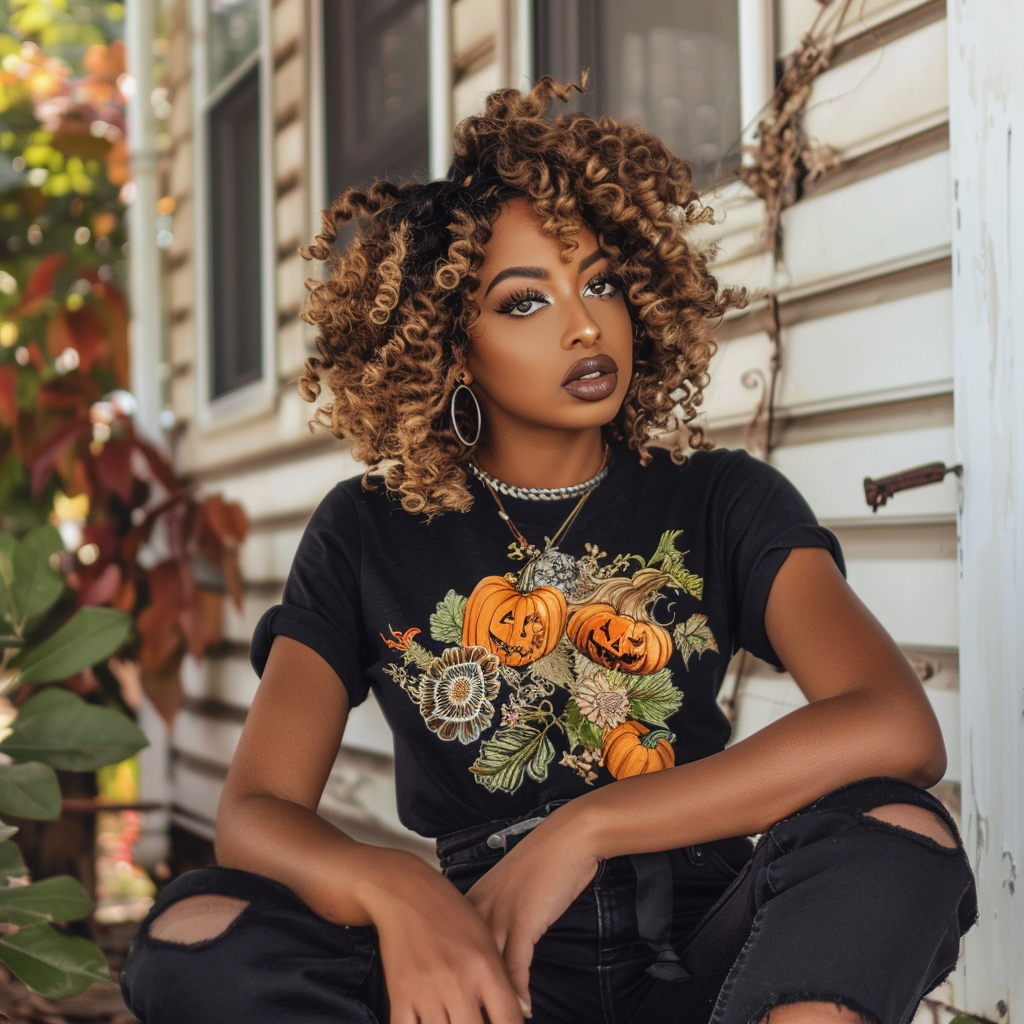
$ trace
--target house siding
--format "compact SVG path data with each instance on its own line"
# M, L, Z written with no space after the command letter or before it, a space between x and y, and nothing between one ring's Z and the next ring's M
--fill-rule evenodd
M839 163L781 215L781 245L765 237L765 204L736 183L708 200L725 211L716 270L723 284L744 285L755 295L751 307L723 323L705 406L709 435L722 446L756 445L763 424L753 419L771 370L773 334L762 292L777 300L779 361L771 460L793 480L845 547L851 585L894 636L917 669L941 721L950 754L948 773L938 791L956 816L960 806L956 480L900 494L876 514L865 503L861 481L938 459L953 464L953 434L948 93L944 4L903 0L862 0L841 30L833 66L815 81L806 109L807 130L838 153ZM202 427L196 423L195 309L192 253L196 245L191 119L176 112L191 109L187 3L179 0L173 10L169 88L176 111L164 185L176 201L175 240L168 262L173 405L180 425L175 452L180 469L206 487L244 504L253 526L241 556L246 588L244 611L228 615L226 645L216 656L185 663L187 705L172 734L177 821L197 832L212 835L217 797L257 682L247 661L247 643L259 614L278 599L303 526L330 485L360 469L334 439L307 429L311 408L298 397L294 383L311 348L312 332L299 318L311 266L295 251L314 234L322 176L313 166L321 150L312 99L320 70L313 36L314 0L278 0L271 13L274 186L277 394L272 410L233 423ZM355 835L429 853L428 845L402 830L395 817L389 736L372 700L354 713L321 806L322 812ZM456 34L454 63L465 70L452 89L455 119L472 111L515 63L506 30L478 12ZM739 739L803 702L794 681L751 658L737 658L722 693L733 705ZM790 52L823 9L818 0L776 0L777 57ZM461 0L458 16L471 14L471 0Z

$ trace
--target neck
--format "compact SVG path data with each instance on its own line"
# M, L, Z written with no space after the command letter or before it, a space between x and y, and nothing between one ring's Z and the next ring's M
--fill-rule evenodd
M524 488L554 488L570 486L590 479L600 471L604 458L604 441L599 427L558 438L529 439L504 433L499 437L488 438L486 443L477 453L475 460L478 466L505 483Z

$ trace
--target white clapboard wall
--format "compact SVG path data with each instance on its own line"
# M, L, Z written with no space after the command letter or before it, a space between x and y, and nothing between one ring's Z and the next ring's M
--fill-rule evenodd
M905 651L922 678L945 735L949 768L936 792L959 814L960 754L957 577L957 479L901 493L873 513L864 498L863 482L931 461L954 462L953 430L947 48L944 4L906 0L855 0L832 66L815 81L803 125L817 143L833 148L840 162L782 214L779 259L763 236L763 203L735 183L708 201L724 210L716 271L723 282L777 295L780 343L772 461L804 494L822 523L835 531L845 550L849 583ZM710 438L729 447L762 436L750 430L773 354L763 303L755 300L747 313L729 317L722 331L704 404ZM740 739L804 702L792 678L742 655L734 660L724 694L735 714L735 739ZM822 8L815 0L778 0L776 12L780 57L796 46Z
M186 657L182 677L186 700L172 731L173 821L193 832L212 839L219 794L258 681L248 662L249 639L261 613L278 600L303 528L317 503L337 481L361 472L340 443L322 431L312 435L307 426L313 409L298 396L295 382L312 347L312 331L298 316L305 298L304 280L316 271L296 250L316 233L324 185L322 132L318 128L320 83L318 0L272 0L270 17L273 72L271 90L273 141L276 346L279 389L272 409L229 424L204 426L196 420L197 317L193 254L199 240L194 219L194 168L189 0L176 0L171 9L167 84L173 101L172 144L164 163L164 190L176 200L174 240L167 264L172 402L181 431L176 451L179 467L208 491L242 503L253 527L240 555L245 586L244 611L227 610L225 643L219 653L198 661ZM430 858L433 846L403 829L396 816L391 735L372 697L353 712L319 811L359 839L402 846ZM483 97L509 75L508 62L499 59L497 6L489 0L458 0L453 7L455 83L452 100L455 120L478 108Z
M947 83L943 6L917 0L857 0L833 67L816 82L806 114L808 130L842 156L842 163L782 215L783 259L777 263L763 236L764 205L735 184L710 201L725 211L717 271L722 283L777 291L783 356L776 394L776 447L770 459L801 488L822 521L836 531L846 552L850 582L918 667L943 726L950 758L942 795L956 812L959 801L955 482L901 494L875 515L864 502L861 482L925 462L952 459L949 176L945 131ZM253 524L241 556L246 589L243 613L228 612L226 642L217 656L186 661L182 677L187 700L172 733L175 822L211 838L220 790L257 682L246 657L254 622L278 598L303 527L316 504L335 482L360 470L331 437L307 430L310 409L294 389L312 338L299 317L310 267L295 251L312 236L322 191L322 144L315 127L318 82L316 4L310 0L276 0L272 15L277 351L280 389L272 410L231 425L201 427L195 421L196 319L193 253L195 245L188 3L178 0L172 8L168 84L173 99L172 146L164 161L164 190L176 199L174 242L168 261L169 329L173 405L183 429L176 452L180 467L208 491L242 502ZM354 712L320 809L353 835L427 853L428 846L402 829L395 814L390 738L373 699ZM749 370L768 372L771 349L761 305L724 323L705 406L710 435L719 445L742 445L761 390L743 383ZM490 0L459 0L454 7L456 82L452 103L455 120L472 111L508 72L509 60ZM749 659L736 664L723 692L735 696L736 737L747 735L802 702L793 680ZM793 48L822 7L816 0L777 0L775 11L779 56Z

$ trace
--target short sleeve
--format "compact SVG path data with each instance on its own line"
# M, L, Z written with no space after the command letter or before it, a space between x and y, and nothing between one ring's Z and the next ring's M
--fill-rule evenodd
M751 456L743 450L732 451L715 490L722 507L711 512L723 526L722 540L729 579L731 605L738 618L735 634L738 645L778 668L783 667L768 638L765 628L765 611L774 579L792 548L819 547L828 550L842 573L846 575L845 563L839 542L832 532L819 525L808 504L793 484L774 467Z
M364 668L365 644L358 583L360 542L358 514L351 497L339 484L322 500L304 530L287 579L281 603L267 610L256 625L250 648L250 661L257 674L262 676L275 635L284 635L296 640L317 652L334 670L345 685L351 706L355 707L365 700L369 689Z

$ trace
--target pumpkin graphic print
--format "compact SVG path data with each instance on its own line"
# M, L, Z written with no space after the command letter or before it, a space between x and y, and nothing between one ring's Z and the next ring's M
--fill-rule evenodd
M668 718L680 711L684 699L667 666L673 651L678 651L687 670L691 657L719 651L705 614L695 612L677 624L656 621L655 610L662 598L683 595L702 600L703 579L687 570L678 542L682 531L666 531L650 559L631 553L610 558L595 545L586 544L584 557L576 559L552 547L531 555L510 544L510 558L526 562L518 573L484 576L467 597L449 589L429 619L429 637L438 650L429 649L420 628L390 629L380 639L399 656L383 669L418 707L427 728L441 740L480 745L470 770L477 782L492 791L515 792L525 780L544 781L553 767L570 770L590 786L604 776L618 779L671 767L676 761Z

